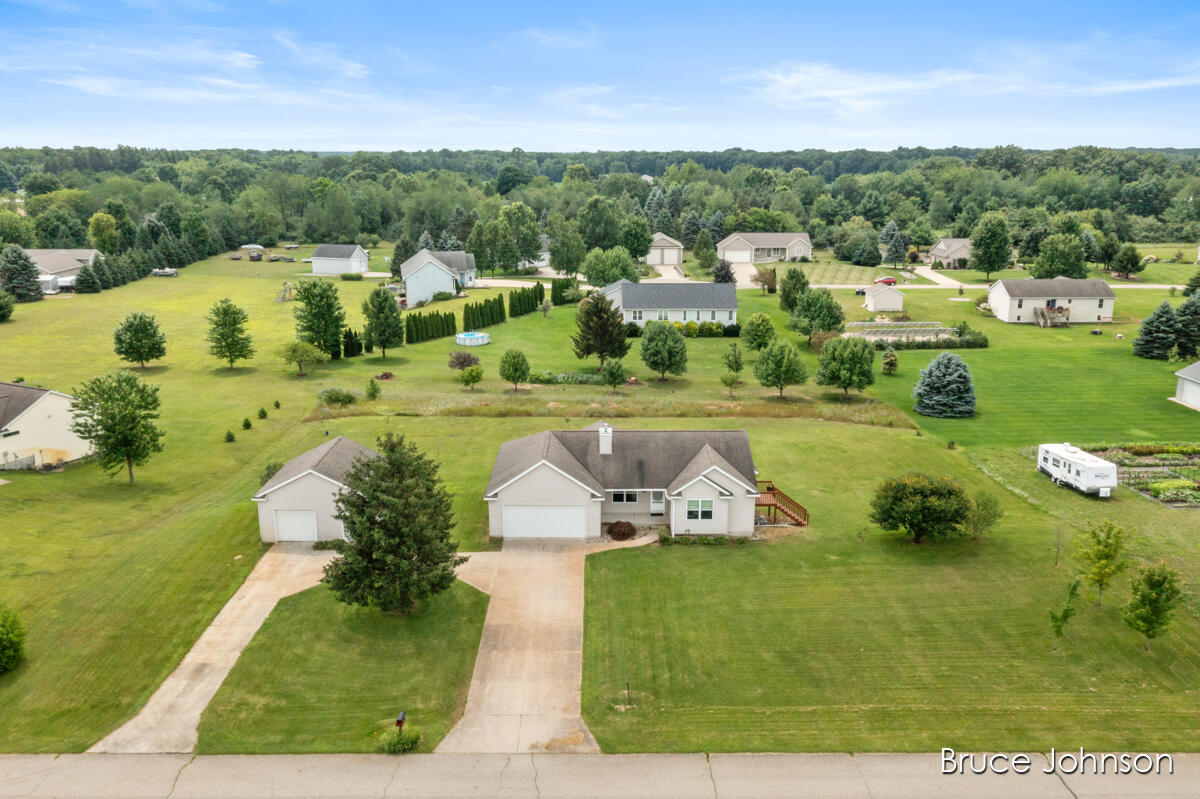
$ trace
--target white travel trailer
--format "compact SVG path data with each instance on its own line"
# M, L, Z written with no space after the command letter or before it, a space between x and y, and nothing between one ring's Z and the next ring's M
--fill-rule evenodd
M1038 470L1049 476L1057 485L1067 485L1087 494L1094 494L1104 498L1110 497L1112 492L1118 486L1116 465L1068 443L1041 444L1038 449Z

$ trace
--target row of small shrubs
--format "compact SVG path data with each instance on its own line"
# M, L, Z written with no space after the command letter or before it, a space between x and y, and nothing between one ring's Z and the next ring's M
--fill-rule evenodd
M546 385L603 385L604 381L601 375L597 373L571 372L557 372L548 369L531 372L529 379L530 383Z
M555 278L551 280L551 293L550 297L552 304L556 306L577 303L582 297L582 292L579 291L577 281L572 278Z
M464 320L463 324L464 330L472 331L496 324L502 323L506 320L503 294L477 302L464 304L463 316Z
M407 313L405 320L405 340L409 345L433 339L455 335L457 331L455 316L453 312L443 312L432 311L424 313Z
M452 292L440 291L436 292L432 295L432 301L445 301L453 299L454 295Z
M521 288L510 291L508 295L508 315L513 318L536 311L541 303L545 298L545 290L542 283L538 282L527 288Z
M679 545L683 546L700 545L716 546L737 545L744 545L751 539L747 537L737 536L723 536L689 535L673 536L668 528L662 528L659 533L659 543L663 546Z
M236 437L232 430L227 430L223 439L226 443L232 443L236 441ZM268 413L265 407L260 407L257 413L258 419L262 420L268 418ZM242 430L248 430L252 429L252 423L249 417L246 417L241 424ZM277 399L273 404L276 409L280 408L280 404ZM272 475L269 475L262 481L264 482ZM274 470L278 471L278 467Z
M362 273L353 272L349 273L340 273L340 279L344 281L362 281L363 277Z
M344 357L356 357L363 353L365 346L361 335L349 327L346 327L343 332L342 343L342 353ZM367 351L370 351L370 347L366 346Z
M735 338L740 337L740 326L736 323L728 325L710 321L697 323L693 320L685 323L677 321L672 323L687 338L706 337L720 338L718 337ZM626 337L631 338L640 338L644 331L643 327L634 322L628 322L626 326Z

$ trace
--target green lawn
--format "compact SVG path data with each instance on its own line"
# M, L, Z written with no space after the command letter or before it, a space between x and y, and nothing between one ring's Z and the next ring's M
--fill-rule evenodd
M895 277L903 283L914 284L929 284L928 280L919 276L907 277L910 272L885 265L875 268L856 266L848 262L836 260L830 251L817 249L814 253L814 262L807 263L778 262L774 264L780 277L792 266L800 266L813 284L845 284L868 285L878 278L889 275ZM702 270L689 251L685 251L683 268L689 278L705 281L711 280L711 275ZM664 274L671 276L675 274L673 269L664 269Z
M1035 474L1033 462L1006 449L991 451L980 463L1036 498L1037 508L978 472L964 453L906 431L812 422L762 420L749 424L758 468L813 512L813 526L790 538L736 547L653 547L591 555L587 565L583 707L585 718L605 751L930 751L943 746L982 750L1034 750L1081 745L1094 749L1190 750L1200 732L1200 629L1194 608L1184 610L1146 656L1139 637L1121 622L1118 607L1127 597L1124 577L1099 609L1089 588L1058 652L1054 652L1045 610L1060 603L1071 573L1069 559L1054 569L1053 532L1110 514L1138 527L1132 550L1139 561L1168 556L1195 583L1200 515L1162 508L1125 489L1111 502L1092 500L1055 487ZM981 540L915 546L869 525L867 496L881 478L915 468L954 477L1000 498L1007 514L995 531ZM624 708L627 676L636 708ZM1059 509L1059 519L1042 513L1041 506Z
M399 710L406 710L408 724L422 733L419 751L430 752L459 717L464 706L487 606L487 596L461 582L430 600L416 615L404 616L342 605L324 585L283 599L244 652L203 715L199 729L198 753L374 752L380 732L390 726Z

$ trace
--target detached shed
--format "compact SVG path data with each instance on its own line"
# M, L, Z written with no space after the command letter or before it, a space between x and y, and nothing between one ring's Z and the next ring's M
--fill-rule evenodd
M343 522L335 518L335 500L344 487L345 475L356 460L377 457L377 452L350 439L339 436L288 461L259 491L252 499L258 506L261 539L265 542L311 542L342 539L344 532Z
M311 260L313 274L337 275L345 273L365 273L368 269L369 254L360 246L353 244L321 244L315 248Z
M903 311L904 303L904 294L893 286L884 284L875 284L866 289L863 308L873 312L898 312Z
M1192 409L1200 411L1200 360L1176 372L1177 382L1176 391L1173 400Z

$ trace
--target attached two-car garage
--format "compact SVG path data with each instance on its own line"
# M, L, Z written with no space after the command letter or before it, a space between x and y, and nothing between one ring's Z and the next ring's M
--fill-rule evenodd
M582 539L587 537L587 505L505 505L501 508L503 529L505 538L555 538Z

